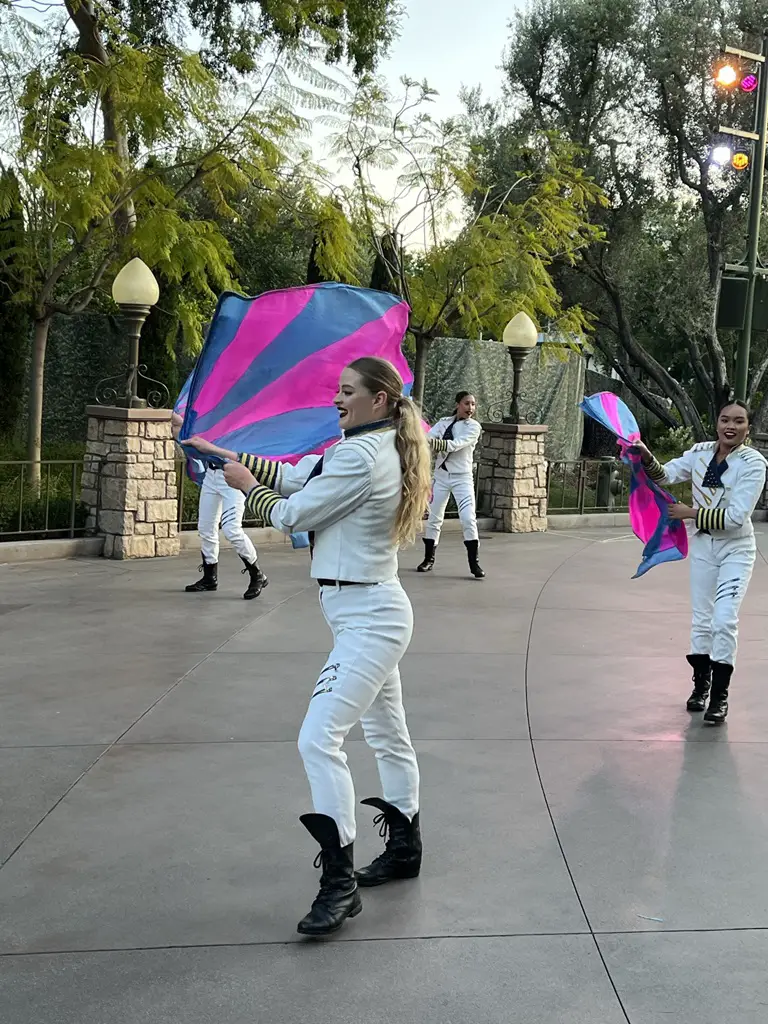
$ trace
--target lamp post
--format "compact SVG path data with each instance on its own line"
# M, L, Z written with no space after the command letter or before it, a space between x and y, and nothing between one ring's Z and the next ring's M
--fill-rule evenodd
M514 316L504 329L502 340L510 355L513 367L513 389L509 415L503 418L503 423L520 424L519 398L521 375L523 364L530 353L536 346L538 339L538 328L526 313L521 311Z
M719 133L752 143L751 160L749 151L743 149L733 154L731 164L736 170L744 171L751 165L751 177L748 202L749 218L746 258L737 264L725 264L725 271L736 276L737 280L746 284L744 295L744 312L737 352L735 376L735 398L743 401L747 399L751 343L758 276L765 277L768 272L762 265L758 255L768 133L768 30L764 30L760 54L729 46L724 46L724 53L739 58L735 67L731 62L720 67L714 81L723 88L737 88L745 94L758 93L753 132L720 125ZM726 152L730 155L730 148L719 144L712 153L715 161L727 159ZM740 68L739 62L757 66L757 70Z
M108 388L105 393L113 400L116 406L131 408L147 408L147 400L138 396L138 384L140 371L147 368L139 366L139 345L141 331L151 309L159 300L159 285L150 268L140 258L133 258L115 277L112 288L113 299L119 307L126 324L129 346L128 374L123 395L118 395L116 388Z

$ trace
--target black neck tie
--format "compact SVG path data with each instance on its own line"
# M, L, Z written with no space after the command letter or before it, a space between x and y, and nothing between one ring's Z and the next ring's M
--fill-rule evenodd
M321 456L309 475L305 484L322 473L324 456ZM308 531L310 551L310 556L313 557L313 554L315 542L315 531L313 530Z
M443 435L442 439L446 441L453 440L454 438L453 431L457 421L457 416L449 425ZM447 463L448 454L447 453L440 468L446 471L448 471L446 463Z

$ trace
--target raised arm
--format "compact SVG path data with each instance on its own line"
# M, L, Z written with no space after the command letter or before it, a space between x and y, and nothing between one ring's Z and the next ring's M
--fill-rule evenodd
M321 456L317 455L308 455L301 459L295 466L288 463L264 458L240 452L236 460L246 466L260 483L286 497L298 492L303 488L312 472L315 468Z
M246 507L251 514L268 522L281 531L291 533L324 529L346 516L365 501L371 493L372 483L371 477L372 465L370 457L353 445L344 445L338 449L321 474L308 481L304 487L287 498L283 498L273 490L260 484L253 488L247 496Z
M431 431L428 436L430 445L433 451L440 453L453 453L467 447L474 447L477 443L482 432L481 424L474 420L469 421L471 429L463 440L445 440L445 438L434 436Z

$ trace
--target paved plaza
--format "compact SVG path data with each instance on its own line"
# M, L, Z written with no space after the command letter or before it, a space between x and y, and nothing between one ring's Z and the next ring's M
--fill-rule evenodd
M329 941L306 942L294 930L317 891L316 848L296 818L311 807L295 742L306 702L330 646L304 552L278 546L261 552L271 583L258 602L244 603L236 556L223 552L218 594L185 595L182 586L196 578L197 557L122 563L91 559L0 565L0 1015L1 1024L630 1024L763 1024L768 1018L768 630L768 533L760 532L761 553L742 619L741 651L727 727L713 730L687 714L687 566L662 566L632 582L640 545L623 531L586 530L534 536L490 536L482 542L483 583L469 580L459 536L446 537L433 575L416 575L417 550L404 557L403 580L416 608L416 635L402 667L406 707L423 774L422 809L425 861L420 879L364 892L364 912ZM347 747L360 798L378 793L373 759L356 729ZM363 863L380 849L368 809L360 808L357 859Z

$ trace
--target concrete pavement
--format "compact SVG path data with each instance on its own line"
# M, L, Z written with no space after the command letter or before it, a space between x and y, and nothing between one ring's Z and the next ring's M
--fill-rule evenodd
M768 646L768 571L761 555L743 613L741 651L728 726L707 729L684 711L688 618L686 566L663 566L632 582L639 544L618 529L483 540L484 583L468 580L460 539L446 537L433 575L414 574L418 552L404 556L403 580L416 607L416 633L402 669L408 717L422 766L425 864L421 879L364 893L364 913L328 942L306 943L294 931L316 891L315 847L296 819L310 805L295 741L309 692L330 646L304 552L266 548L261 557L272 581L258 602L242 602L243 580L232 552L223 556L219 593L192 596L180 592L195 575L195 558L129 564L87 560L0 565L0 1020L9 1024L433 1024L708 1024L765 1022L768 898L764 867L768 845L768 705L764 693ZM378 793L373 760L356 729L347 747L360 798ZM380 849L367 809L360 808L357 850L361 862Z

